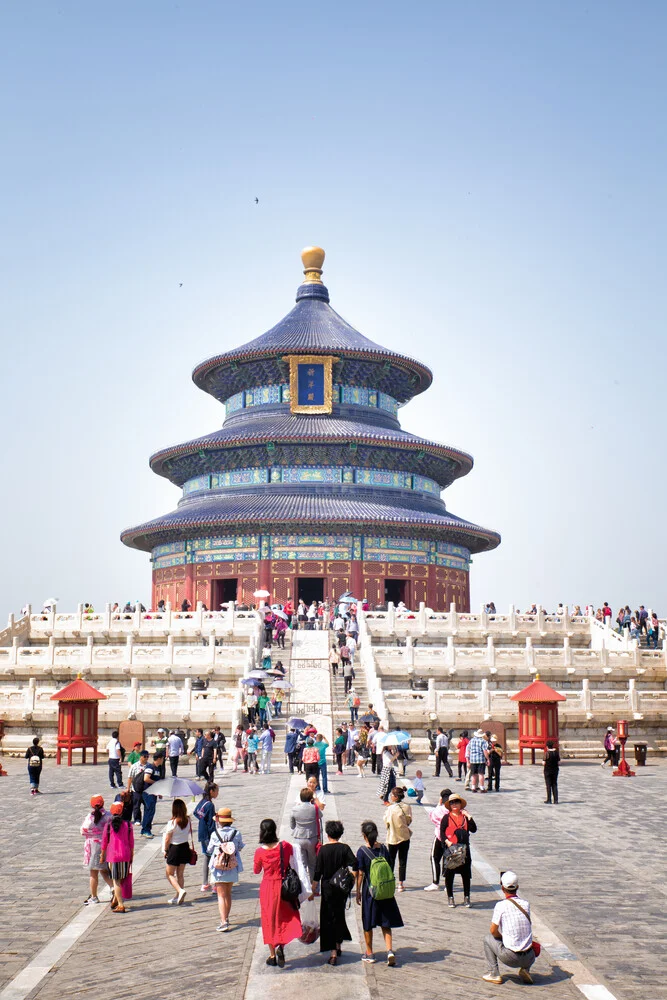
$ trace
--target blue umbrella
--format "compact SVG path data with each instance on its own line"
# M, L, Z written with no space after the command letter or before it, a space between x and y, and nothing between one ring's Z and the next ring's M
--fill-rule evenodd
M378 749L393 745L398 746L411 740L411 734L404 731L397 730L385 734L381 734L376 741L376 745Z
M298 718L291 718L288 722L288 727L293 728L299 730L305 730L309 724L305 720Z

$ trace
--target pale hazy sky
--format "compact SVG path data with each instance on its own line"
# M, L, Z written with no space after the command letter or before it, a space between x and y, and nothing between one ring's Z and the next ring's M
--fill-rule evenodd
M53 595L68 609L78 601L150 599L150 560L119 543L121 529L174 508L180 492L148 470L147 457L158 448L211 431L223 422L222 406L195 388L189 374L198 360L254 338L290 310L301 275L299 250L312 242L326 248L325 277L334 307L368 337L429 363L434 387L400 412L404 428L473 453L474 471L444 494L449 510L503 533L500 549L474 558L471 603L581 602L644 603L667 612L664 521L666 140L665 129L667 6L662 2L447 2L227 3L217 0L34 1L0 6L0 100L2 104L0 321L3 341L0 399L3 414L1 615Z

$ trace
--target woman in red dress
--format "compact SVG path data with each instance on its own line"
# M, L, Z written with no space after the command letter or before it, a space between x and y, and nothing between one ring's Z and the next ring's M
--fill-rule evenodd
M266 961L267 965L283 968L285 964L284 947L288 942L301 936L302 928L298 910L290 903L281 898L282 877L293 855L292 845L284 841L280 842L277 835L276 824L272 819L263 819L260 825L259 846L254 855L254 874L264 873L260 887L260 904L261 922L264 942L269 948L269 957ZM282 872L281 867L281 846L282 848Z

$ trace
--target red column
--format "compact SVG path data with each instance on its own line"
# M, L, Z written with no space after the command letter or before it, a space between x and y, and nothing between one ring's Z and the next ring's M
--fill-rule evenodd
M361 560L353 560L351 563L351 571L350 588L354 597L362 599L366 596L364 592L363 569L363 564Z
M267 559L263 560L260 560L258 564L259 570L259 585L258 589L263 590L272 591L271 584L271 561ZM267 603L270 603L270 599L267 599Z
M444 610L439 608L438 607L438 602L436 584L436 567L433 563L428 566L427 593L427 606L435 611Z
M196 607L195 596L195 588L194 583L195 567L192 563L185 566L185 588L184 595L190 602L193 607Z

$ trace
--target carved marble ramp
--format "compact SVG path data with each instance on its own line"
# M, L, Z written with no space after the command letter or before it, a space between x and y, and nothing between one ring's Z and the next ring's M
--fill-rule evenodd
M303 631L292 632L290 668L290 678L293 685L290 701L292 715L306 718L319 728L331 743L332 737L332 710L329 653L329 633L324 631Z

